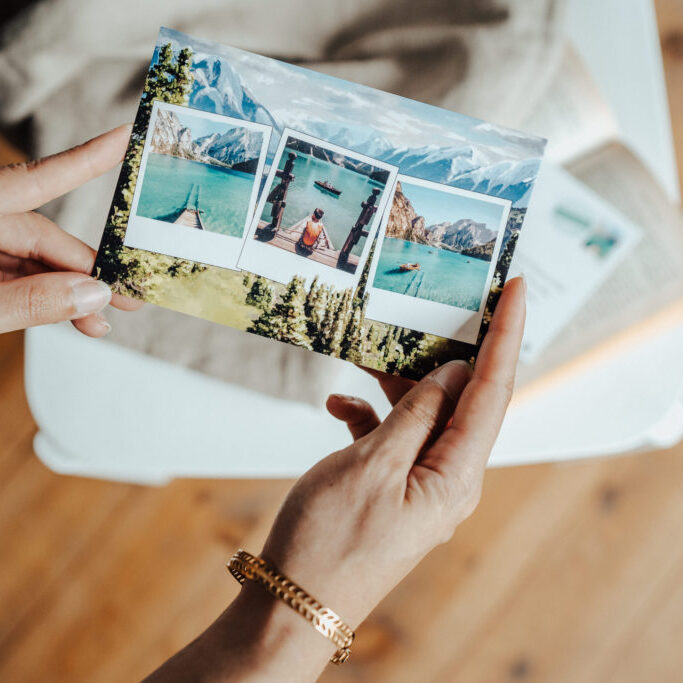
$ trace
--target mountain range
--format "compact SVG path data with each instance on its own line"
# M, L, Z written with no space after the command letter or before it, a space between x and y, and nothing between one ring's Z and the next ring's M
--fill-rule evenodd
M335 164L367 176L376 181L386 184L389 176L389 171L385 170L364 162L342 154L336 153L322 147L297 138L290 138L287 144L287 149L298 151Z
M446 221L426 227L424 216L419 216L398 182L386 229L386 236L428 245L488 261L492 258L496 240L496 233L487 228L486 224L467 218L463 218L456 221Z
M296 108L278 107L276 114L258 101L243 83L238 73L227 61L215 56L197 55L192 68L195 78L190 96L191 106L201 109L270 125L274 128L269 155L270 163L283 128L288 127L320 138L378 160L397 166L401 173L510 200L515 207L527 207L531 188L538 172L541 159L535 158L512 160L489 147L468 143L449 146L429 145L415 147L399 146L370 128L372 121L366 126L314 119L315 110L303 112Z
M182 124L174 112L162 109L158 111L150 145L151 151L193 160L252 173L256 172L261 145L260 133L255 133L245 128L236 127L224 133L215 133L194 139L190 128Z

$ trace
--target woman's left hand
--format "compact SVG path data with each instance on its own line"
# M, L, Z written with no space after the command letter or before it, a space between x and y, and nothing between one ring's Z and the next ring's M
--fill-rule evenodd
M65 152L37 161L10 165L0 168L0 333L48 323L70 320L77 329L88 336L101 337L109 333L110 327L100 311L109 303L122 310L136 310L143 303L112 293L107 284L90 276L95 261L95 250L61 229L35 209L99 176L122 161L130 133L130 125L124 125Z

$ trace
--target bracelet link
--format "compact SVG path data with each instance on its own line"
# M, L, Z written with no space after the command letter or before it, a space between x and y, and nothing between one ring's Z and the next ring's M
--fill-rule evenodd
M258 583L270 593L284 602L311 623L316 630L334 643L337 649L330 661L335 664L341 664L347 661L355 634L351 628L331 609L324 607L304 590L263 559L240 549L232 557L226 566L235 579L241 584L248 580Z

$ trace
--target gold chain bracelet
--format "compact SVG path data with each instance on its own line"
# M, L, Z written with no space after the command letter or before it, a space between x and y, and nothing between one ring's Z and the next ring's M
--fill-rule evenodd
M350 647L355 636L353 630L332 610L325 607L287 577L278 572L276 568L260 558L240 549L235 553L227 564L227 568L239 583L243 584L247 579L258 583L274 596L280 599L310 622L317 631L333 642L338 649L330 660L334 664L344 663L350 655Z

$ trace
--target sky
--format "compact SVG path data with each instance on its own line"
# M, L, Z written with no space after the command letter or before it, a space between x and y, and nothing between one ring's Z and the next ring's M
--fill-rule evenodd
M486 224L487 229L498 231L502 215L506 207L500 204L425 187L401 181L403 193L410 201L417 214L425 217L425 228L445 221L452 222L465 218Z
M542 139L429 105L245 51L211 42L199 40L173 30L163 28L160 33L159 43L171 40L177 47L189 45L198 55L215 55L226 59L237 71L252 95L265 106L273 115L286 121L297 115L366 128L371 124L398 146L421 146L427 144L454 146L470 143L485 146L492 152L511 159L527 159L541 156L544 144Z

